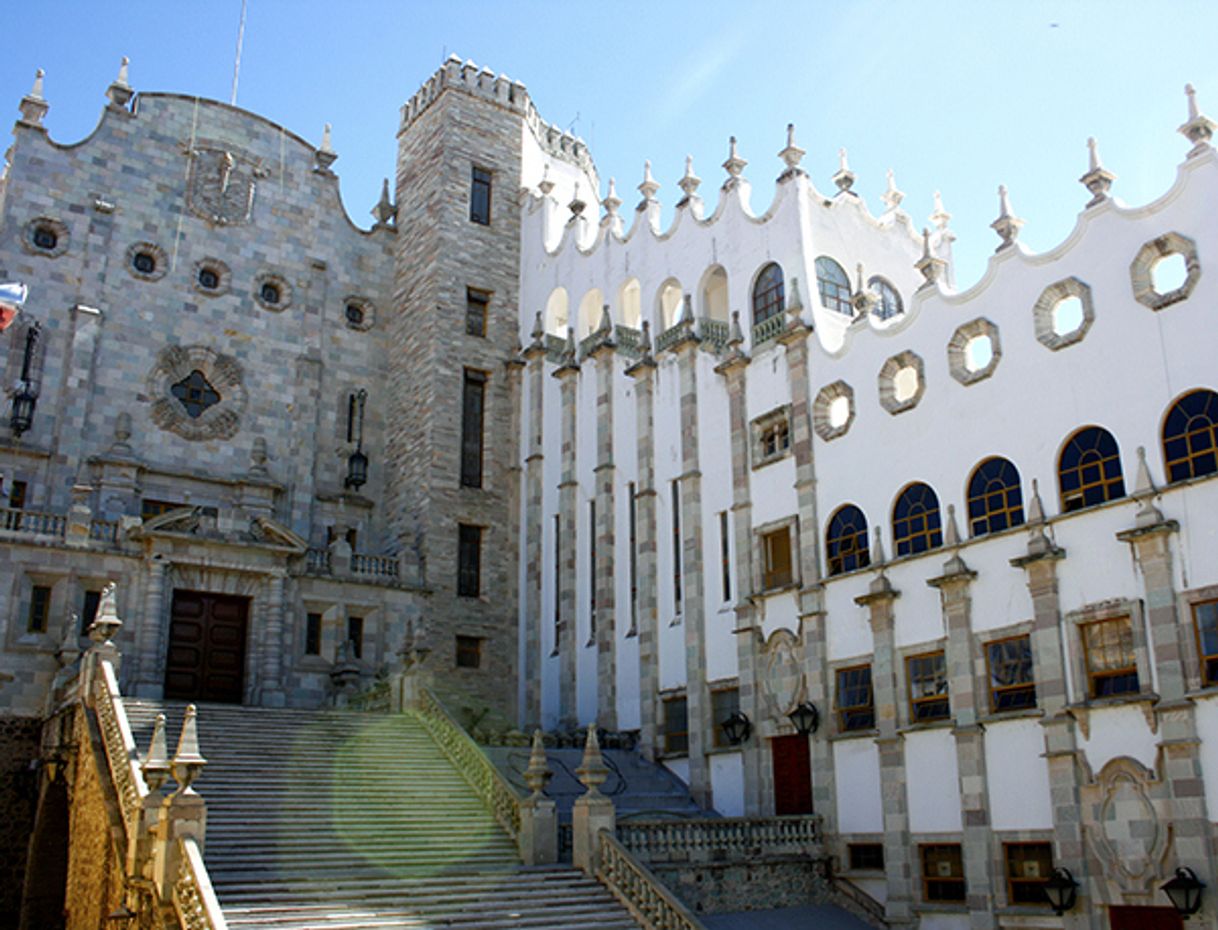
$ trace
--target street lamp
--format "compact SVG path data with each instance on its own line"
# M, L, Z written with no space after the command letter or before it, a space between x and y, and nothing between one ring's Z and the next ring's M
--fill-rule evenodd
M15 436L19 436L31 428L37 396L28 383L22 381L20 389L13 394L10 422L10 428Z
M367 482L368 458L362 451L363 425L367 391L363 388L349 397L348 416L348 442L354 437L356 442L356 450L348 456L348 471L344 487L357 490Z
M1164 891L1179 914L1184 917L1190 916L1200 911L1204 883L1199 880L1191 868L1185 867L1178 867L1173 878L1160 887Z
M751 723L746 715L740 711L735 711L719 724L731 745L738 745L748 740L752 728Z
M815 706L808 702L803 702L788 714L788 718L793 724L800 735L806 736L816 731L819 723L819 713Z
M1059 867L1054 869L1051 877L1044 882L1044 892L1049 901L1050 905L1056 914L1060 915L1072 909L1076 904L1079 885L1067 868Z

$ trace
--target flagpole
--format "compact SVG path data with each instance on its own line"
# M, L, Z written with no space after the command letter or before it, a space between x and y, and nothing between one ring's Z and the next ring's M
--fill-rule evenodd
M241 13L237 41L230 104L236 106L237 101L239 74L243 44L243 40L246 18L247 0L242 0Z

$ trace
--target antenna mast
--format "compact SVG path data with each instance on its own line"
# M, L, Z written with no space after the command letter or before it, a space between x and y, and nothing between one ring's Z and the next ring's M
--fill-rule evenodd
M240 21L237 39L233 77L230 104L235 106L237 102L238 84L246 16L247 0L242 0Z

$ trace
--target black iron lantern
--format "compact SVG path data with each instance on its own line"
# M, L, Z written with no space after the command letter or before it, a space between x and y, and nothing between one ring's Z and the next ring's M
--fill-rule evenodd
M348 471L344 486L357 490L367 482L368 462L368 457L358 449L348 457Z
M787 715L799 734L806 736L816 731L819 723L819 713L815 706L808 702L803 702Z
M731 745L738 745L746 741L751 733L752 726L747 716L742 711L735 711L719 724Z
M348 457L348 473L344 483L346 488L358 490L367 482L368 458L362 451L363 422L367 393L363 388L349 396L347 437L349 442L355 439L357 449Z
M1162 891L1168 896L1172 904L1181 916L1188 917L1198 912L1201 907L1202 893L1205 886L1197 877L1191 868L1185 867L1178 867L1173 878L1161 886Z
M1051 877L1045 881L1043 888L1046 897L1055 913L1060 915L1072 909L1076 904L1079 885L1067 868L1059 867L1054 869Z
M28 384L23 382L20 387L13 395L10 422L10 428L15 436L20 436L31 428L36 403L37 395Z

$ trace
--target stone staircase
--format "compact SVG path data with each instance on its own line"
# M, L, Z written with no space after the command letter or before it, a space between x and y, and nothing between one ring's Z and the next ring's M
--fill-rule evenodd
M195 785L208 804L205 863L230 929L332 930L464 928L480 930L495 928L638 928L638 924L604 887L575 869L559 866L527 868L520 865L514 844L412 714L374 715L354 712L281 710L205 704L198 707L199 742L209 764ZM124 703L138 747L147 748L156 713L165 712L171 750L184 713L183 704L127 699Z

